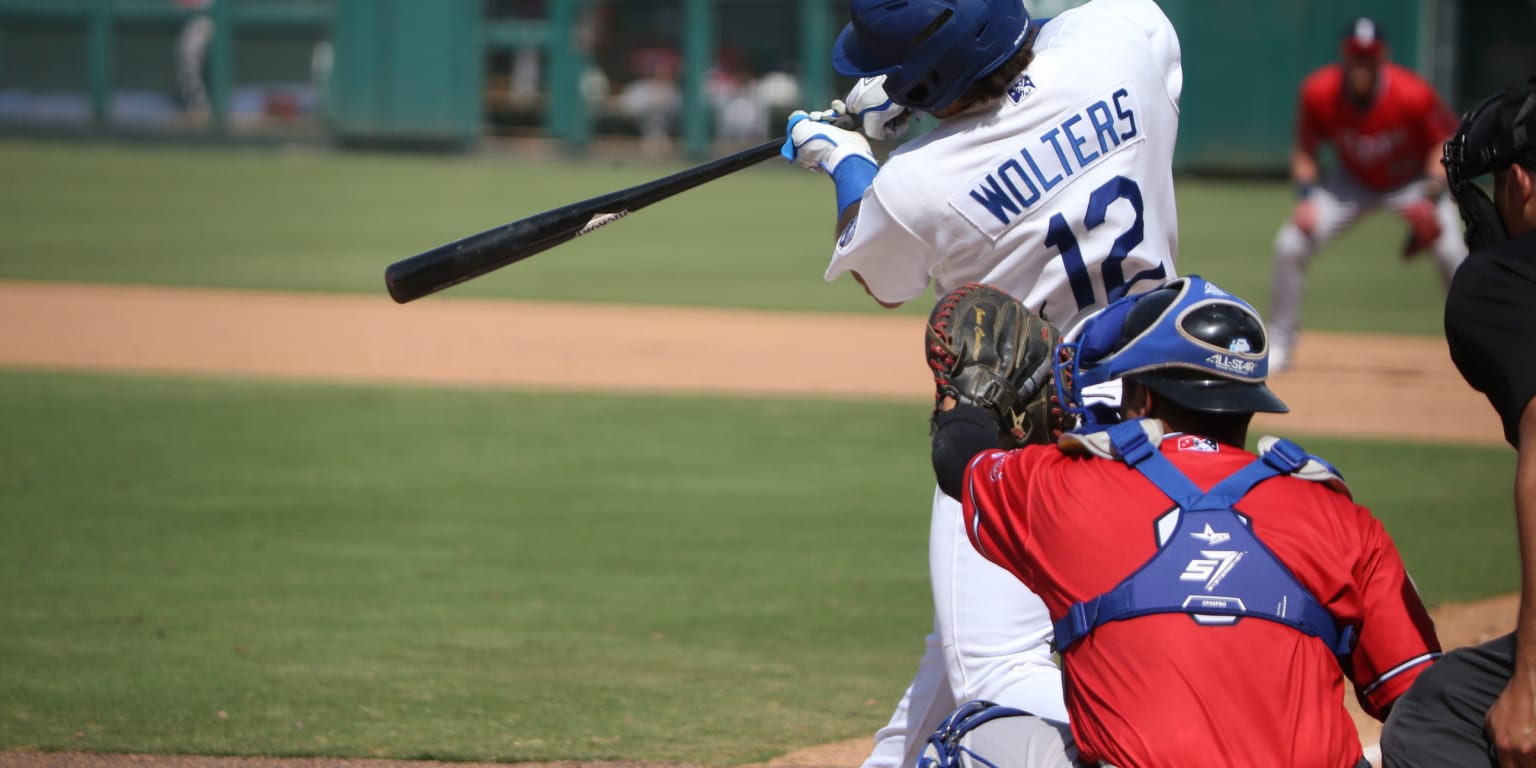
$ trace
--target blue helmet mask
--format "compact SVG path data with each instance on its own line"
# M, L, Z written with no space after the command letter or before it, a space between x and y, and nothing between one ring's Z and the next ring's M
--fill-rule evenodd
M1083 389L1122 378L1136 382L1187 409L1212 413L1287 412L1286 406L1265 384L1268 371L1268 340L1258 313L1246 302L1196 275L1172 280L1162 288L1118 300L1086 319L1074 340L1059 345L1055 363L1058 394L1064 409L1078 417L1080 432L1103 427L1102 418L1084 405Z
M886 76L885 89L894 103L919 111L935 112L953 104L972 82L1000 66L1022 47L1031 20L1022 0L850 0L851 23L840 33L833 47L833 67L840 75L860 77Z

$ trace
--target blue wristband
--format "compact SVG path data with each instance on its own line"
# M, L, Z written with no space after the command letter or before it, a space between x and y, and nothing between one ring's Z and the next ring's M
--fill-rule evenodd
M1297 193L1298 199L1306 199L1312 194L1315 188L1315 183L1299 183L1297 186Z
M861 156L847 156L837 165L832 174L836 192L838 216L840 218L848 207L860 200L873 181L879 166L869 159Z

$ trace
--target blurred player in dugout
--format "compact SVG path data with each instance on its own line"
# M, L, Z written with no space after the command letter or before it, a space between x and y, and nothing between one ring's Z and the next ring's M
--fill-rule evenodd
M1313 256L1366 213L1381 206L1392 209L1408 223L1409 232L1402 254L1406 260L1430 249L1445 285L1466 255L1454 202L1445 194L1445 176L1439 160L1442 146L1456 128L1457 119L1429 84L1408 69L1388 62L1389 48L1380 28L1371 18L1360 18L1349 27L1341 42L1341 61L1320 68L1302 82L1291 173L1299 195L1291 216L1276 235L1268 323L1272 344L1271 371L1289 367L1299 331L1306 269ZM1332 145L1338 163L1325 177L1319 169L1318 152L1325 141Z
M206 118L209 110L209 100L204 74L208 51L215 33L211 12L213 0L178 0L179 6L191 12L178 34L175 47L176 70L184 110L191 116L198 119Z

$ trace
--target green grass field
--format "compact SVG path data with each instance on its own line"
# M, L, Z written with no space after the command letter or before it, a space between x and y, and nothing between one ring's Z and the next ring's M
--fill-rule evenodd
M572 395L550 392L344 386L1 371L0 614L0 748L533 760L614 758L724 765L762 760L801 746L872 734L911 678L929 622L925 559L930 486L921 404ZM676 170L662 165L74 145L2 144L0 277L378 293L386 263L474 230ZM828 182L786 167L764 166L692 192L526 263L457 288L450 294L875 312L855 285L819 281L832 236ZM1300 442L1343 467L1358 497L1384 519L1431 603L1509 592L1518 580L1508 500L1513 458L1509 450L1312 439ZM1310 328L1437 333L1439 290L1428 264L1398 265L1396 222L1377 217L1321 257L1308 301ZM1290 202L1281 185L1186 181L1180 186L1184 264L1262 303L1270 238Z
M924 478L925 421L893 406L845 403L565 397L522 393L331 387L11 373L0 375L0 402L13 417L0 456L7 468L0 492L0 745L181 752L428 756L447 759L633 758L737 763L860 733L886 714L922 648L927 482Z

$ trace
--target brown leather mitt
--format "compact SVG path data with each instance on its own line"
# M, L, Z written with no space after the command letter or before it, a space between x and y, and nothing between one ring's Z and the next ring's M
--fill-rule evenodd
M930 315L925 335L926 358L935 380L935 414L944 397L953 397L960 403L979 406L991 412L998 423L1004 447L1053 442L1063 431L1063 418L1053 381L1053 364L1060 335L1054 326L1003 291L987 284L969 283L943 296Z

